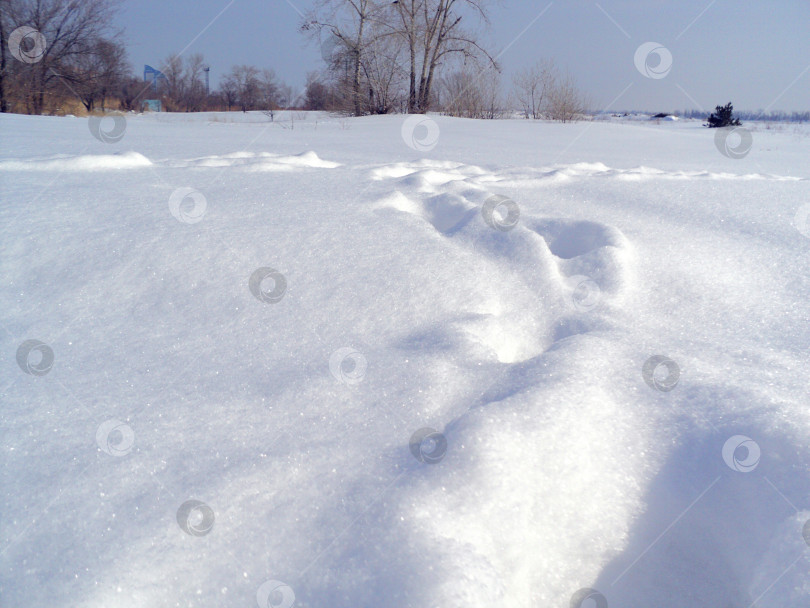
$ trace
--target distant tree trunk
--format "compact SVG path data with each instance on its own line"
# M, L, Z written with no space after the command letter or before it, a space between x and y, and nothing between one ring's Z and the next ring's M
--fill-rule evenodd
M354 109L354 116L360 116L363 114L360 90L361 48L363 44L363 39L366 17L364 11L360 13L360 17L355 45L352 52L353 64L352 94Z
M33 99L34 103L33 109L35 114L42 114L44 107L45 88L46 88L48 79L47 77L48 65L42 61L39 67L33 71L37 75L37 79L35 83L35 90Z
M410 48L410 61L409 84L409 94L408 113L414 113L417 111L416 92L415 56L415 48Z
M496 62L478 42L473 34L463 31L460 27L462 17L457 10L464 9L478 15L482 21L488 22L487 0L398 0L395 6L400 16L401 28L400 33L409 45L409 99L408 108L410 113L425 113L429 111L432 100L431 96L437 70L447 56L460 54L466 59L484 59L497 69Z
M365 100L362 90L361 72L368 46L371 42L368 38L369 27L378 12L382 11L385 3L378 0L317 0L316 6L301 28L302 32L308 32L323 45L329 43L321 37L327 32L333 41L339 41L342 52L340 56L343 61L342 85L344 94L344 111L359 116L365 114ZM336 65L332 64L329 70L336 71Z
M417 33L416 20L418 8L417 4L417 0L400 0L397 4L397 9L401 21L404 37L408 46L409 58L409 62L408 83L409 87L408 100L408 113L418 113L418 106L416 80L417 62L416 63L417 49Z
M0 9L0 113L6 113L8 110L8 106L6 96L5 78L7 63L6 47L7 47L6 39L5 12L5 8L3 5Z

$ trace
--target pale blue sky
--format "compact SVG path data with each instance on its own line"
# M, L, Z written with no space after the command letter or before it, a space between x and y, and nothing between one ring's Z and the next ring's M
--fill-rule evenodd
M810 110L810 0L741 0L601 0L597 3L584 0L528 1L506 0L491 3L491 28L482 35L496 54L504 50L499 60L504 69L504 83L510 83L513 72L541 57L551 58L574 75L582 88L594 99L593 108L654 110L709 109L731 100L739 110ZM211 66L212 89L231 65L244 63L273 69L280 78L297 89L303 86L306 73L323 67L318 50L297 30L312 2L308 0L126 0L119 17L134 68L142 73L144 62L157 67L171 52L202 53ZM672 68L664 78L646 78L634 66L634 53L643 42L658 42L672 53Z

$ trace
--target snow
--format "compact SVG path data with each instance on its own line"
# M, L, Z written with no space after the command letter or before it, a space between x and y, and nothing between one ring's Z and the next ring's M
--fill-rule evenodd
M144 156L136 152L123 152L125 153L113 154L84 155L69 157L37 158L18 160L6 160L0 161L0 171L43 171L64 172L101 171L106 170L139 168L149 166L153 164Z
M392 116L349 119L299 112L275 115L206 113L126 115L122 137L83 118L0 115L0 212L2 441L0 591L4 606L620 606L805 607L810 593L810 421L806 375L810 304L810 128L747 124L754 145L739 158L731 158L699 121L609 120L568 124Z

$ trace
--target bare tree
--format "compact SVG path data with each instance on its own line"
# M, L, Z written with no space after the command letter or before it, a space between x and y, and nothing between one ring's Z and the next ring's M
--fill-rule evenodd
M182 76L184 81L183 94L181 101L186 112L202 110L206 104L206 94L204 70L206 66L204 58L202 54L194 54L186 57L185 62L184 71Z
M143 81L139 78L131 75L130 77L123 79L117 92L120 102L121 109L129 111L139 109L149 89L144 87Z
M10 33L19 27L26 26L34 29L44 38L45 44L41 57L29 64L15 61L17 70L25 88L25 94L33 112L41 114L45 106L47 95L53 92L62 76L61 71L79 56L90 54L96 41L102 38L113 39L117 33L111 31L113 18L117 12L119 0L4 0L2 21L4 55ZM0 90L4 100L7 92L3 86ZM9 68L7 58L5 69Z
M444 76L440 79L439 93L440 97L439 101L443 112L449 115L458 117L477 118L482 105L480 91L476 85L476 75L469 70L458 70Z
M258 102L262 109L267 110L271 110L276 109L279 105L278 101L280 90L280 86L276 79L275 73L269 69L263 69L258 77Z
M377 35L372 29L372 24L379 19L386 3L379 0L317 0L315 8L301 27L301 31L310 33L320 44L323 49L336 51L331 54L334 61L329 67L334 70L341 62L349 68L343 79L348 105L355 116L364 115L366 106L361 84L361 74L367 49Z
M10 7L10 2L4 1L0 1L0 112L4 113L8 111L8 101L7 96L8 80L10 75L8 70L9 60L7 46L8 36L11 32L13 24L9 9Z
M307 78L307 82L304 97L304 108L307 110L333 110L336 106L336 94L330 83L322 81L317 73L310 73Z
M404 72L399 62L404 46L400 38L380 35L373 38L368 47L368 52L364 54L362 64L363 72L367 85L369 96L367 103L368 111L377 114L385 114L391 112L398 104L401 91L400 85L403 80Z
M497 69L497 63L478 41L475 34L462 28L462 10L476 14L480 21L488 23L488 0L397 0L392 5L399 19L392 29L405 40L409 57L409 99L408 108L410 113L423 113L429 111L433 85L438 68L451 57L458 55L474 62L482 61Z
M79 97L86 110L90 111L94 109L96 102L100 102L101 109L104 110L107 97L118 92L124 80L131 71L131 67L127 61L125 48L120 43L103 39L98 39L92 45L90 52L76 56L70 64L63 69L62 73L64 78L71 83L70 90Z
M300 28L319 41L323 49L330 50L328 61L339 91L343 91L353 114L389 111L396 103L403 79L408 92L408 112L419 113L428 111L433 101L433 90L440 68L454 57L462 57L465 61L497 68L495 60L480 44L476 33L462 27L462 14L466 20L472 15L480 23L488 24L488 0L339 0L317 0L316 8Z
M127 59L126 50L122 44L107 40L100 40L96 47L97 52L100 59L99 73L97 78L98 92L100 99L102 112L104 110L107 97L113 95L120 88L121 84L131 72L131 66Z
M485 71L479 80L479 84L481 91L481 96L483 112L483 118L492 120L500 117L504 114L503 103L503 99L501 93L501 81L500 72L494 69L490 69Z
M172 54L164 60L161 71L165 78L159 81L159 89L162 93L164 98L164 104L168 110L176 110L180 109L185 94L186 83L184 65L184 61L182 57L176 54Z
M257 79L258 88L257 95L257 102L260 109L273 121L275 116L275 111L280 107L278 102L280 85L276 80L275 73L271 70L267 69L263 69Z
M159 80L159 86L164 98L167 109L188 112L200 111L206 107L206 100L205 73L206 63L202 54L193 54L186 57L174 54L165 60L161 69L164 78Z
M473 71L469 68L456 71L440 79L442 97L439 101L444 113L454 116L479 119L493 119L503 115L500 91L500 75L497 70L491 69L481 73Z
M236 92L236 103L244 113L250 110L257 109L261 101L261 85L260 78L261 74L257 67L245 65L238 65L233 67L226 77L225 82L225 87Z
M588 101L584 95L579 89L570 73L558 78L549 95L548 111L551 119L565 123L581 119L587 110Z
M556 69L552 60L542 60L518 72L513 79L516 96L523 108L526 118L536 119L540 118L554 86L557 76Z
M301 95L296 93L295 89L292 86L282 83L277 86L277 103L280 108L291 109L296 106L301 102Z
M220 90L227 107L227 111L231 111L231 108L238 103L239 93L239 87L237 82L232 73L226 76L221 83Z

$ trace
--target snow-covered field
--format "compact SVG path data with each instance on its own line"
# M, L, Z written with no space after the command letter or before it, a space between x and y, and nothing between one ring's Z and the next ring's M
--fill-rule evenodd
M723 140L696 121L611 120L571 124L393 116L352 119L299 113L278 115L273 125L261 114L142 115L103 119L0 116L0 306L0 376L3 462L0 477L0 601L3 606L159 607L166 606L431 607L806 608L810 597L810 403L807 378L810 320L810 127L754 125Z

